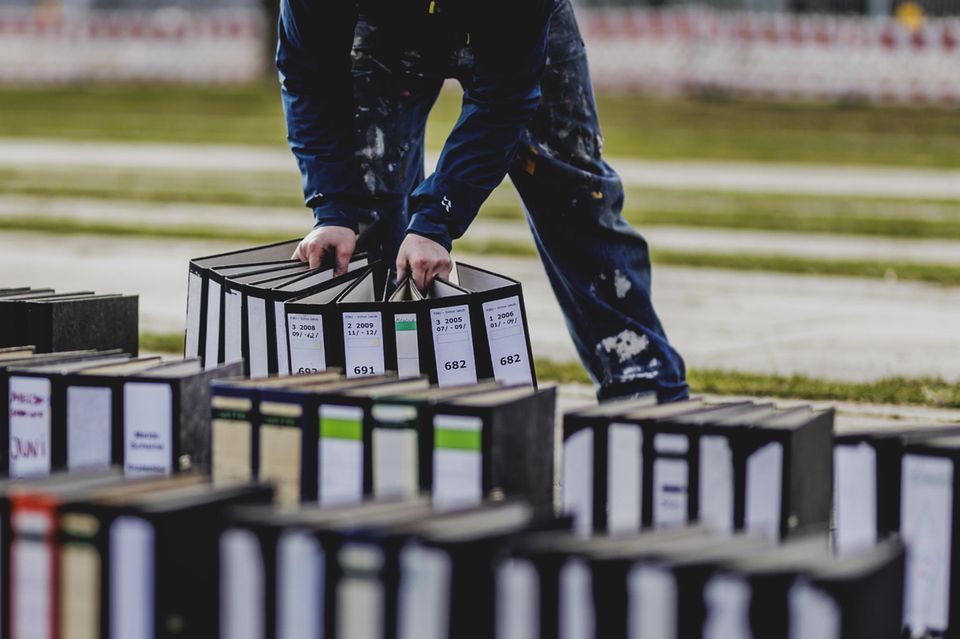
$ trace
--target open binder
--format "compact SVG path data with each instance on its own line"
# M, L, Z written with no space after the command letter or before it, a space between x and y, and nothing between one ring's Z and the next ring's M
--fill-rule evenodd
M463 263L456 264L453 282L437 279L422 293L407 278L393 288L387 264L370 261L364 253L352 256L348 274L334 278L331 266L312 269L288 258L297 246L297 240L191 260L188 281L186 356L201 356L205 367L243 359L245 372L257 378L273 374L322 372L329 367L342 367L348 376L378 375L393 369L402 377L425 375L440 386L458 386L492 378L504 384L535 384L536 380L521 286L516 280Z

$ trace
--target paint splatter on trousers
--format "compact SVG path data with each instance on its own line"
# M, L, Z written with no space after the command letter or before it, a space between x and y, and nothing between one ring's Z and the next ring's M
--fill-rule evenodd
M601 399L654 390L662 401L673 401L688 396L683 359L669 342L651 301L651 267L647 242L622 216L624 189L616 172L602 159L603 142L584 47L569 0L560 0L551 22L540 109L525 133L509 174L523 202L534 241L580 357L596 385ZM391 46L389 27L360 19L352 52L358 145L356 157L368 194L365 225L372 223L386 259L393 260L409 221L408 196L424 177L424 134L427 117L445 80L452 77L468 87L474 58L468 45L442 53Z

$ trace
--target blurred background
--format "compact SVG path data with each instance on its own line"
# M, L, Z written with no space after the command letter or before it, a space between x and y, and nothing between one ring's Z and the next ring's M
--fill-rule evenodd
M960 22L960 0L716 0L705 2L580 0L577 10L595 81L609 162L621 173L627 192L625 215L651 242L654 262L654 297L668 332L688 360L695 389L706 391L960 407ZM292 238L311 228L311 215L302 205L298 173L286 145L273 58L276 3L247 0L0 0L0 281L7 283L140 292L147 347L175 351L182 336L187 258L250 243ZM537 259L516 197L507 183L496 192L454 255L517 275L524 284L541 375L565 381L585 380ZM432 115L427 139L432 159L459 113L459 88L449 85Z

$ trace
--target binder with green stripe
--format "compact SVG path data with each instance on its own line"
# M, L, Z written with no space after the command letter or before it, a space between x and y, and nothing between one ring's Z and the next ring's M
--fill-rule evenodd
M276 484L278 501L286 505L317 501L319 486L319 443L325 429L331 428L329 416L325 420L320 408L323 404L351 389L370 385L389 384L394 378L385 376L381 377L346 380L338 376L335 380L298 386L296 376L291 378L288 386L260 389L257 401L259 421L255 430L258 479ZM346 425L340 424L332 426L342 435Z
M512 386L458 396L438 402L432 411L432 452L430 485L435 507L442 510L476 505L487 498L503 496L524 498L537 508L548 512L553 506L554 438L556 394L555 386L536 389L526 386Z

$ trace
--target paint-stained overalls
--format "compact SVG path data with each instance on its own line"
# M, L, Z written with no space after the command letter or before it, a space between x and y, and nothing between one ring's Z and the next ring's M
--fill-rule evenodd
M434 34L424 29L425 17L413 26L398 24L396 12L388 17L365 11L361 0L359 19L348 12L320 17L322 30L310 29L319 5L337 4L339 0L282 0L278 57L290 143L303 174L306 204L315 211L317 226L336 225L357 229L373 225L386 258L392 261L407 231L433 239L448 248L468 227L482 202L507 171L522 200L538 251L582 361L597 384L600 399L655 389L663 402L688 396L683 359L669 343L651 302L651 270L647 243L621 216L624 193L619 177L602 159L602 140L585 52L570 0L541 0L545 8L539 68L536 47L517 47L518 66L533 65L530 76L486 61L466 24L463 34L453 29ZM424 180L424 129L429 112L447 78L457 79L465 89L465 108L440 157L436 173ZM441 14L451 3L479 2L495 13L495 0L412 0L408 4L423 4L424 14ZM329 71L329 62L349 50L350 75L346 79ZM352 102L332 99L348 83L352 84ZM503 34L503 53L518 39L519 32ZM531 13L522 33L537 31ZM353 33L352 47L336 26ZM507 8L529 0L501 0ZM510 21L509 11L496 19ZM353 127L332 124L352 121Z

